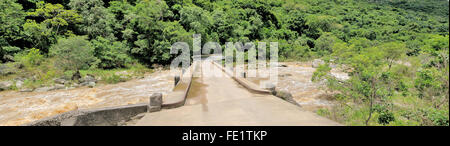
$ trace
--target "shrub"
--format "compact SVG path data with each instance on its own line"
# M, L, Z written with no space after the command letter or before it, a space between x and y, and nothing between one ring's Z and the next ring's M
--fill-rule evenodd
M128 80L129 78L128 76L124 77L123 77L120 75L113 74L110 76L106 77L105 81L110 84L116 84L114 83L124 82Z
M428 112L427 117L428 119L432 121L433 125L438 126L449 126L449 116L448 107L447 110L442 110L432 109Z
M395 118L393 113L389 111L383 111L383 113L382 111L378 117L378 123L381 124L386 125L393 121L395 121Z
M16 62L17 62L21 63L24 67L29 68L34 67L40 65L40 63L44 61L44 56L41 54L39 49L32 48L26 53L24 52L16 55L15 58Z
M67 38L62 38L58 39L58 43L51 46L50 51L50 56L51 56L55 57L57 61L56 62L57 66L66 71L67 70L76 70L85 69L89 68L93 64L96 59L94 56L93 48L92 48L90 43L86 38L85 36L75 36Z

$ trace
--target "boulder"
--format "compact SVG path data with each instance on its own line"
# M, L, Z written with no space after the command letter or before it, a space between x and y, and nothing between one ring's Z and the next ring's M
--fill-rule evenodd
M273 83L264 83L263 86L264 84L263 88L268 90L272 92L274 92L276 87Z
M65 89L66 88L65 85L61 84L55 84L54 87L55 90L61 89Z
M11 67L8 65L4 64L0 64L0 75L4 76L16 73L16 70L12 67Z
M32 92L34 90L31 88L23 88L25 89L21 89L18 91L23 92Z
M49 86L51 87L43 87L37 88L33 91L40 92L45 92L53 90L55 90L55 87L53 86Z
M21 89L24 83L23 81L19 80L17 80L15 84L16 87L20 89L20 87Z
M4 90L8 90L9 89L13 86L13 82L11 81L3 81L5 82L0 82L0 91Z
M337 65L333 63L330 63L329 67L330 65L330 68L334 68L332 69L337 68Z
M79 83L84 83L87 82L85 83L93 82L97 82L97 81L93 75L87 74L89 75L87 75L79 81L81 82Z
M89 82L83 82L79 84L78 87L81 86L88 86L89 84Z
M89 88L93 88L96 84L95 82L89 82L88 85Z
M287 77L292 76L292 74L286 73L287 74L283 74L277 75L280 77Z
M71 79L74 80L79 80L81 77L81 75L79 71L78 71L74 74L73 75Z
M75 83L71 86L74 87L80 87L82 85Z
M325 62L323 60L319 59L314 59L312 63L312 67L316 68L320 66L321 65L325 64Z
M300 106L293 98L292 94L288 91L283 89L275 88L276 89L272 90L272 94L275 95L275 96L280 98L295 105Z
M60 78L56 78L58 79L54 79L54 83L60 84L64 84L67 83L67 80Z

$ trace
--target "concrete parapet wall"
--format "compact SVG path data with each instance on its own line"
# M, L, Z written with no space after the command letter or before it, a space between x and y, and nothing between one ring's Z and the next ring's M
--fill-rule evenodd
M217 63L216 62L212 62L212 63L223 71L231 77L236 81L247 89L253 92L257 93L266 94L270 94L271 92L271 91L259 88L259 86L249 81L244 78L240 77L234 77L232 71L230 71L226 69Z
M192 83L193 74L197 68L198 62L194 62L186 71L186 72L182 74L178 83L174 88L173 92L170 93L164 97L163 102L161 108L165 109L176 108L184 105L190 88Z
M139 104L129 105L124 106L110 107L94 109L87 109L77 110L66 112L61 114L46 118L36 121L23 125L24 126L116 126L120 122L129 120L133 117L141 113L147 113L148 103L143 103Z

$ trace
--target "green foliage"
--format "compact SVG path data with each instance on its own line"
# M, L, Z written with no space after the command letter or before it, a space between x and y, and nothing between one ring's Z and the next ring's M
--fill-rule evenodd
M58 39L58 43L51 46L50 51L50 56L55 57L57 60L57 65L61 67L61 69L65 71L68 70L76 70L85 69L89 68L96 59L94 55L94 50L89 42L86 37L82 36L75 36L77 37L62 38Z
M93 49L94 47L94 56L99 59L100 63L98 63L98 67L101 68L107 69L124 67L131 62L131 59L127 52L129 49L127 45L121 42L113 41L106 39L102 37L97 37L97 39L91 41L92 47Z
M27 68L32 68L38 66L44 61L44 57L41 53L39 49L37 49L33 48L29 50L28 53L17 54L15 57L15 61L18 62ZM33 69L28 69L31 70Z
M129 77L123 77L119 75L113 74L110 76L106 77L105 81L110 84L114 84L116 83L123 82L127 81Z
M400 57L404 56L406 52L406 46L404 43L396 42L388 42L390 43L385 43L380 46L382 49L383 53L385 53L384 57L386 60L389 66L390 69L395 61L400 59Z
M432 121L433 125L440 126L449 126L449 113L448 109L446 110L442 110L430 109L430 110L426 116L428 119Z
M0 2L0 62L11 61L11 57L16 53L20 51L20 48L13 46L15 41L22 39L22 28L20 27L24 22L25 14L23 10L22 12L22 7L20 4L16 3L16 0L3 0L1 1Z
M54 60L52 59L47 59L39 49L32 48L26 52L22 52L15 55L15 61L23 67L22 71L18 73L19 76L28 77L32 77L27 79L24 83L25 88L26 87L33 88L40 87L41 85L48 84L52 83L52 79L60 75L62 72L55 67L54 64Z
M333 48L335 43L341 41L338 38L329 33L326 33L318 38L315 42L315 47L313 51L316 52L322 56L326 54L329 54L333 52Z
M80 14L83 20L81 24L78 25L78 29L81 33L89 36L89 38L94 39L99 36L110 39L114 39L115 37L113 33L113 25L117 23L117 22L113 14L108 11L104 6L103 0L71 0L68 5L74 10Z
M375 105L374 110L379 113L377 120L378 123L384 125L386 125L390 123L391 122L395 121L395 117L393 113L390 111L390 107L392 107L392 105L386 104L382 104L384 105L377 104L379 105Z
M38 8L33 11L26 14L35 19L28 19L23 26L26 35L28 40L33 43L33 46L42 50L46 53L48 52L48 47L52 44L56 42L57 36L62 35L72 35L72 31L69 30L69 25L81 22L81 17L75 11L71 10L66 10L61 4L57 4L45 3L42 1L36 3L37 7ZM33 20L38 19L39 21ZM44 20L40 22L40 20Z

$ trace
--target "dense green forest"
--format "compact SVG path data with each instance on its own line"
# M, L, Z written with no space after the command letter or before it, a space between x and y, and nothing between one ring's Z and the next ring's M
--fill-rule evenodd
M176 56L170 54L170 46L177 41L192 42L192 33L202 34L202 42L214 41L222 43L229 42L270 41L279 43L280 61L302 61L321 58L327 63L342 65L348 68L351 78L346 81L339 81L329 74L330 66L326 64L318 68L312 80L326 82L332 96L339 104L332 109L318 110L319 114L342 123L352 125L449 125L449 2L445 0L264 0L43 0L0 0L0 59L3 65L22 69L20 76L39 75L32 82L42 83L57 76L72 74L78 70L105 70L121 68L130 68L139 65L150 67L154 64L168 64ZM2 78L8 78L8 74L2 71Z

